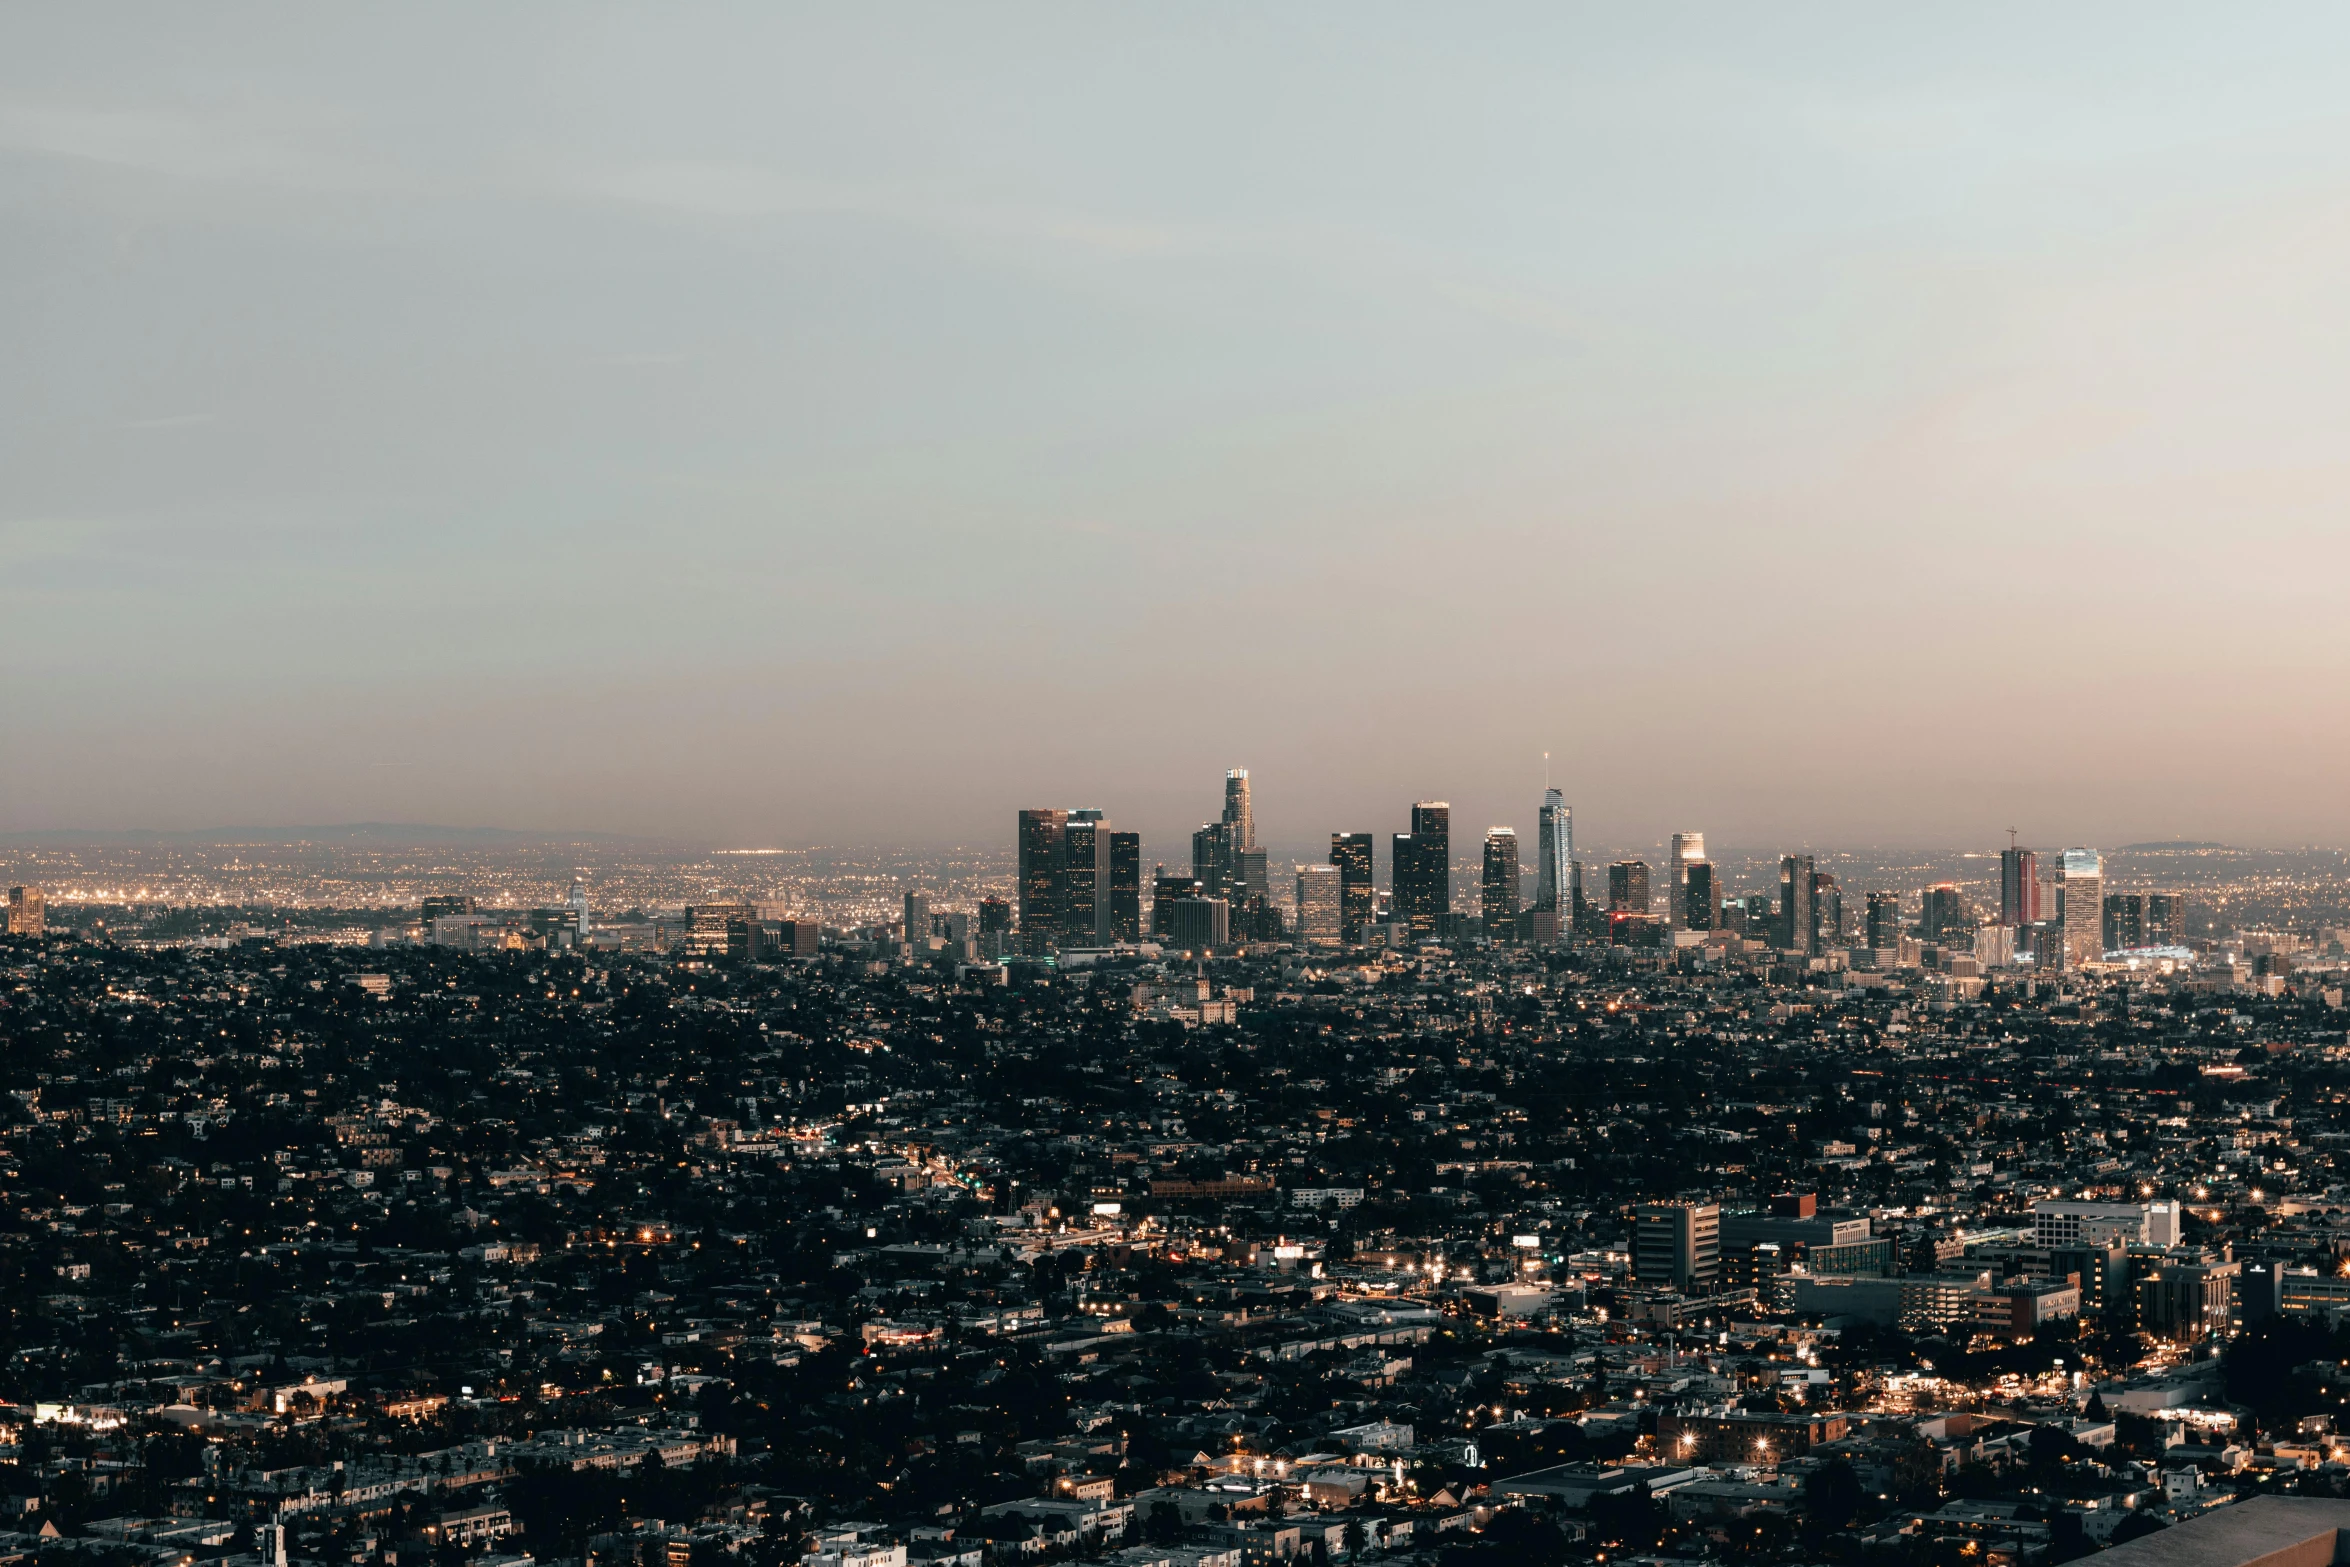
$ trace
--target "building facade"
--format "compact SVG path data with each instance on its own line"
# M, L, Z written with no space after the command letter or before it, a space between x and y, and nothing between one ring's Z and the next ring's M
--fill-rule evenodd
M1513 828L1505 826L1490 827L1484 846L1481 883L1481 909L1485 935L1490 940L1507 941L1515 937L1520 901L1520 876L1518 838Z
M1297 935L1300 944L1310 948L1336 948L1344 942L1345 920L1343 870L1337 865L1297 865L1295 875Z
M1416 802L1411 810L1412 831L1394 836L1392 848L1392 884L1395 913L1420 939L1435 936L1440 918L1450 913L1449 805L1443 802Z
M2065 967L2069 968L2099 961L2103 955L2103 905L2104 883L2101 857L2092 848L2078 847L2065 850L2060 860L2056 916L2061 924Z

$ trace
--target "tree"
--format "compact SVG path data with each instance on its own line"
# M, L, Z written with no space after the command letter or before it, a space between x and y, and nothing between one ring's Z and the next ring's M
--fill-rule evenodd
M1805 1486L1803 1502L1807 1526L1818 1533L1830 1533L1846 1528L1857 1516L1865 1494L1851 1463L1836 1457L1814 1472Z
M2109 1539L2109 1544L2118 1545L2156 1533L2168 1527L2164 1521L2145 1511L2131 1511L2115 1529Z
M1521 1509L1511 1508L1497 1513L1483 1531L1483 1538L1488 1544L1499 1548L1507 1561L1527 1567L1560 1567L1568 1555L1567 1542L1559 1528L1548 1520Z

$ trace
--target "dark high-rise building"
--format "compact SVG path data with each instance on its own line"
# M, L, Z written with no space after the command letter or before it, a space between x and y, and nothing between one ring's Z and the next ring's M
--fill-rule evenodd
M2011 846L2001 854L2001 901L2000 924L2008 926L2020 926L2034 923L2047 916L2041 907L2041 888L2036 851Z
M1928 888L1922 896L1920 934L1923 941L1940 945L1962 944L1971 940L1978 923L1973 905L1954 884L1944 883Z
M1331 834L1329 862L1341 871L1342 903L1342 939L1350 945L1362 941L1364 927L1371 922L1375 908L1374 873L1374 835L1368 832L1350 833Z
M981 936L1007 934L1014 929L1013 906L1005 900L991 896L982 899L979 905L979 932Z
M1902 925L1899 893L1887 889L1867 893L1865 939L1870 948L1881 950L1897 950L1901 939Z
M1140 846L1140 835L1133 832L1111 832L1109 838L1109 936L1113 941L1138 942L1142 934Z
M1031 952L1044 952L1058 939L1060 915L1059 899L1063 880L1068 812L1060 809L1036 808L1019 811L1018 863L1019 928L1023 946Z
M1610 865L1608 872L1609 890L1609 912L1647 915L1651 910L1649 867L1644 861L1635 858L1623 860Z
M2125 892L2104 894L2102 936L2104 949L2110 951L2131 949L2149 945L2146 934L2148 919L2148 897L2142 893Z
M477 900L470 895L449 894L427 896L422 899L420 917L428 935L434 919L444 917L470 915L478 912Z
M1485 934L1495 941L1508 941L1514 937L1520 901L1520 875L1518 841L1514 829L1504 826L1490 828L1484 843L1481 909Z
M2146 894L2144 921L2145 944L2149 946L2181 946L2188 940L2186 899L2184 894L2176 892L2154 892Z
M1697 931L1711 931L1718 927L1719 900L1714 878L1714 868L1707 859L1685 860L1682 865L1685 928Z
M909 891L903 895L903 923L904 938L907 942L918 944L927 940L932 935L932 915L927 897L917 892Z
M1266 850L1260 847L1244 847L1234 850L1231 894L1236 903L1252 903L1261 906L1269 899L1269 875Z
M1153 939L1163 942L1171 941L1174 936L1174 905L1181 900L1203 896L1205 892L1204 884L1197 877L1185 872L1170 872L1162 865L1155 871L1151 925Z
M1171 940L1176 947L1192 951L1205 951L1229 945L1228 906L1224 898L1194 897L1173 900L1171 907Z
M1418 802L1412 808L1412 832L1393 837L1392 881L1394 909L1400 920L1409 924L1417 936L1434 936L1439 918L1450 913L1449 805L1442 802Z
M1846 930L1840 885L1832 874L1815 872L1812 878L1815 926L1814 951L1844 945Z
M1569 860L1569 896L1568 911L1570 932L1576 936L1590 933L1594 926L1604 926L1603 911L1595 910L1587 889L1585 863L1579 860Z
M1057 922L1061 943L1072 946L1089 947L1107 944L1109 917L1109 824L1098 810L1073 810L1064 826L1063 863Z
M1224 896L1232 885L1235 867L1230 823L1218 822L1205 824L1193 833L1191 873L1214 896Z
M1665 869L1666 917L1668 926L1673 929L1688 929L1686 903L1687 865L1706 858L1702 832L1684 831L1671 835Z
M1811 957L1817 953L1817 913L1814 886L1815 867L1813 857L1808 855L1787 855L1782 858L1782 878L1779 911L1779 947Z

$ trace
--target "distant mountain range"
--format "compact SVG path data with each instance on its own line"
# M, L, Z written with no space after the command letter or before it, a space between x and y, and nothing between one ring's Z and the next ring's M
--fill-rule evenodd
M622 835L589 833L539 833L492 827L465 827L427 824L366 822L329 825L282 827L227 827L173 831L146 829L108 830L54 830L0 834L0 844L33 847L80 847L263 844L280 846L306 844L352 845L371 844L406 846L445 845L517 847L537 843L623 843L643 841Z
M2128 844L2113 852L2126 853L2149 853L2171 851L2205 851L2230 849L2231 846L2219 842L2174 840Z

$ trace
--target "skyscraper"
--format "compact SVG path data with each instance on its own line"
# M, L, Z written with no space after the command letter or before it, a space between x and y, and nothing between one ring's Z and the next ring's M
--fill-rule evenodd
M1952 883L1941 883L1927 889L1922 896L1920 930L1921 940L1939 945L1971 944L1977 924L1975 910L1970 900Z
M2138 892L2104 894L2101 938L2103 951L2117 951L2138 948L2149 944L2146 937L2148 896Z
M905 942L916 944L926 941L932 933L932 915L927 897L919 892L908 890L903 896L902 922Z
M1787 855L1782 858L1779 947L1810 957L1817 954L1817 913L1814 886L1815 865L1810 855Z
M1056 923L1062 943L1074 946L1102 946L1108 942L1110 874L1109 853L1110 824L1099 810L1070 811L1064 830L1062 882Z
M1815 872L1812 879L1815 929L1813 948L1815 952L1844 945L1846 930L1840 885L1831 873Z
M2146 895L2145 940L2148 946L2182 946L2187 939L2187 908L2184 894L2176 892L2153 892Z
M1140 835L1134 832L1113 832L1109 835L1109 907L1108 936L1113 941L1138 942L1142 935L1141 898Z
M1236 851L1255 847L1249 775L1245 767L1228 770L1225 786L1225 801L1222 822L1230 831L1231 846Z
M1714 868L1708 860L1699 859L1685 862L1685 928L1697 931L1712 931L1718 923L1718 893L1714 878Z
M1163 865L1156 868L1150 929L1153 938L1162 942L1172 941L1175 933L1174 918L1175 905L1182 900L1200 897L1205 894L1205 884L1186 871L1169 872Z
M1375 911L1374 870L1374 835L1368 832L1350 833L1333 832L1331 836L1329 863L1341 871L1342 921L1342 939L1349 944L1359 943Z
M1251 901L1262 904L1270 897L1267 849L1251 846L1234 849L1231 894L1236 902Z
M2000 923L2009 927L2034 923L2045 917L2040 905L2040 883L2036 851L2012 846L2001 853L2001 904Z
M1878 890L1867 893L1865 939L1870 948L1882 951L1893 951L1899 948L1902 927L1900 897L1896 891Z
M1394 835L1392 850L1392 888L1396 913L1419 936L1434 936L1439 918L1450 912L1449 805L1443 802L1417 802L1412 808L1412 832Z
M1705 859L1703 832L1684 831L1671 835L1666 871L1667 915L1669 928L1688 929L1686 889L1688 863Z
M1068 811L1059 809L1037 808L1020 810L1018 818L1018 887L1020 934L1024 949L1037 953L1048 950L1058 937L1060 912L1058 900L1061 888Z
M37 885L13 886L7 892L6 933L12 935L41 936L45 934L45 890Z
M2057 919L2062 925L2065 967L2100 961L2103 955L2103 881L2101 857L2092 849L2077 846L2064 851L2059 864Z
M1559 790L1547 789L1539 812L1535 899L1535 909L1572 917L1570 890L1573 855L1572 813Z
M1608 871L1610 913L1629 913L1644 916L1651 912L1651 894L1649 868L1645 861L1633 858L1611 864Z
M1490 828L1485 840L1482 870L1482 914L1486 938L1498 941L1514 940L1520 899L1518 839L1513 827L1497 826Z
M1300 944L1310 948L1335 948L1344 941L1344 873L1338 865L1298 865L1295 870L1297 921L1297 936Z
M1205 823L1192 834L1191 871L1212 896L1225 896L1233 882L1234 858L1229 822Z

